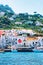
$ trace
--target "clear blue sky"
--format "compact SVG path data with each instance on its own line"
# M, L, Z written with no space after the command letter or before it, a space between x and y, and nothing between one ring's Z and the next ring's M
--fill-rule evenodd
M0 4L8 5L13 9L15 13L21 13L22 12L23 13L28 12L29 14L33 14L34 10L35 11L43 15L43 0L0 0Z

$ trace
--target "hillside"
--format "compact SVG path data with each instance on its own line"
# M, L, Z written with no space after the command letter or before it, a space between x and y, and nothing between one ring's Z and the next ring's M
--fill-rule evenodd
M43 33L43 16L36 12L35 11L33 15L27 13L23 13L15 14L15 12L13 12L13 11L8 5L2 6L4 5L0 5L0 29L8 29L17 28L21 28L32 29L38 32Z

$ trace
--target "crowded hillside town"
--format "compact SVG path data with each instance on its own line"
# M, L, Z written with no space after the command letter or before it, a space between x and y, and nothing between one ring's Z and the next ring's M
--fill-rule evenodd
M21 47L25 48L23 47L28 48L32 48L32 50L36 48L40 48L38 47L43 46L43 36L37 35L36 36L37 33L32 30L21 29L23 30L20 29L16 30L18 29L14 29L10 30L0 30L0 51L3 50L1 51L6 51L7 48L7 52L10 48L10 52L12 50L18 50L18 48L23 48Z

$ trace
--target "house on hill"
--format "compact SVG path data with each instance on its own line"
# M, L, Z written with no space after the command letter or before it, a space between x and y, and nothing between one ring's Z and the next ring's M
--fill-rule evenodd
M36 21L36 26L43 26L43 25L40 21Z

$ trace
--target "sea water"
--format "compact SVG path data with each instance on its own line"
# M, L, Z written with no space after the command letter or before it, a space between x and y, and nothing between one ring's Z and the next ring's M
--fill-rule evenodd
M43 53L39 52L41 53L36 52L38 53L34 52L20 52L15 51L11 52L8 52L0 53L0 65L43 65Z

